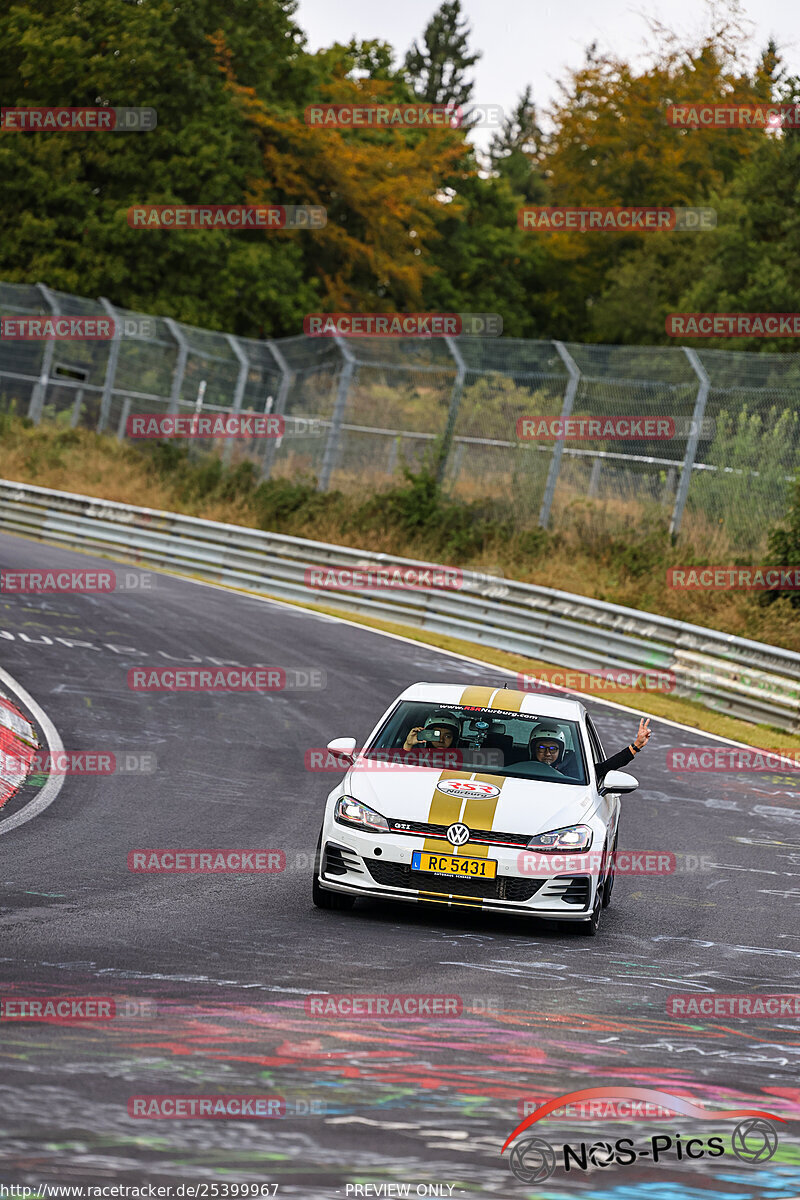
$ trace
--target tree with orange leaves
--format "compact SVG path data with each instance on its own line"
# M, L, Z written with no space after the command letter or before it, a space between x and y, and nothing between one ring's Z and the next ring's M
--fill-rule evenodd
M228 85L238 98L244 116L258 132L263 154L263 178L253 181L252 202L322 205L327 211L327 224L308 237L304 244L308 273L319 281L323 311L411 311L422 303L424 279L433 269L429 258L443 220L451 213L451 204L441 188L442 178L469 167L472 153L462 130L448 126L422 128L400 125L389 128L350 128L309 124L293 104L283 109L263 102L253 89L244 88L231 76ZM353 43L349 46L335 45L312 58L320 82L308 104L362 107L375 104L411 105L415 101L400 75L391 73L380 43ZM359 76L359 65L366 57L377 70L369 77Z

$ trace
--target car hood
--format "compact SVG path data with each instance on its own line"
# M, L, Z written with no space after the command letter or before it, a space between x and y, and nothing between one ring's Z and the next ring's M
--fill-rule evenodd
M397 820L441 824L461 821L473 828L532 835L580 822L591 813L593 806L592 790L586 785L573 785L515 778L481 773L479 779L499 789L499 793L490 797L448 795L437 786L441 783L446 786L454 780L471 781L476 777L468 772L399 768L383 771L361 767L357 763L343 780L343 791L372 808L385 817Z

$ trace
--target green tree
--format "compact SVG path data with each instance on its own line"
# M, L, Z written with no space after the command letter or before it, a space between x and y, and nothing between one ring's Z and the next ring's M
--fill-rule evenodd
M408 80L419 99L432 104L464 107L471 100L474 83L466 75L480 58L480 53L471 53L468 44L471 31L462 13L460 0L445 0L425 29L422 48L416 41L405 57L405 68Z
M697 260L694 276L679 297L679 311L754 312L800 312L800 130L789 128L762 136L751 157L742 164L720 204L717 230L703 237L702 256ZM736 339L736 348L744 350L797 352L796 338L770 338ZM788 77L779 84L780 98L786 103L797 104L800 99L800 80ZM729 347L729 340L702 339L707 347Z
M168 0L136 4L110 0L42 0L34 7L14 3L0 10L0 92L6 106L144 106L158 109L158 128L146 133L101 132L5 133L0 138L0 277L13 282L41 280L56 288L91 296L104 294L120 305L245 334L293 332L316 296L313 282L304 280L301 241L257 232L134 230L127 225L127 209L137 203L246 203L251 181L261 167L258 140L228 88L218 58L221 37L230 70L257 84L265 97L283 96L303 83L301 36L292 19L293 4L275 0L201 0L188 6Z
M451 181L452 207L447 207L439 226L440 236L431 248L431 272L425 286L426 309L455 312L493 312L502 315L505 337L546 337L559 305L558 278L551 254L542 243L526 237L517 227L517 212L522 199L513 193L506 178L485 179L474 169Z
M640 246L626 248L618 263L609 269L604 288L592 311L593 336L605 342L669 343L664 321L669 312L699 311L790 312L800 307L800 283L795 266L800 259L800 132L787 128L779 133L757 134L731 176L718 179L718 187L701 199L718 213L716 229L700 234L659 234L640 239ZM781 73L776 49L771 43L763 54L754 81L754 90L785 103L795 103L800 95L798 81ZM796 350L793 339L736 339L736 350ZM730 339L703 339L696 343L706 348L730 348Z
M737 33L735 15L724 15L720 25L693 46L660 37L645 68L634 69L628 62L590 47L583 65L569 77L553 110L554 130L541 148L537 164L547 179L552 204L566 205L679 206L708 204L710 197L724 195L740 168L766 139L760 130L681 129L666 123L668 104L733 102L752 103L773 98L775 62L767 54L753 71ZM615 340L666 340L661 309L673 307L685 283L696 277L689 270L693 256L708 252L711 235L567 232L528 234L548 242L572 296L569 338L592 340L612 335ZM664 246L666 236L675 241L675 248ZM630 330L624 314L629 306L631 314ZM668 264L667 278L661 277L663 264Z
M544 181L535 169L535 161L541 154L544 141L532 95L532 88L528 84L511 114L505 117L500 131L493 136L490 144L489 155L492 167L500 175L507 179L513 191L521 195L528 203L541 203L545 201L547 191Z
M229 84L259 141L263 158L257 174L283 201L302 193L305 202L326 207L328 221L305 246L307 276L315 279L324 311L409 311L420 305L425 277L435 269L430 258L449 210L440 196L441 178L462 173L471 153L463 131L445 126L423 129L406 126L387 128L344 128L307 124L293 106L265 105L251 89L242 89L232 77ZM377 45L352 43L348 46L337 44L315 55L314 68L317 81L313 99L318 103L361 106L377 103L406 103L413 99L403 76L388 69L386 56L376 59ZM361 73L369 60L381 63L380 77L372 78Z

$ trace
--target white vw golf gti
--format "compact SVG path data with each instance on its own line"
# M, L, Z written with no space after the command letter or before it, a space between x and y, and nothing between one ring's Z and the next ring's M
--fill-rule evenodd
M419 683L407 688L383 715L360 751L353 738L338 738L327 745L347 769L345 776L329 795L317 848L313 884L313 902L325 909L349 909L359 896L467 907L568 922L594 936L602 908L609 904L613 884L621 795L638 787L635 777L611 769L600 779L595 769L606 757L591 718L578 700L493 687Z

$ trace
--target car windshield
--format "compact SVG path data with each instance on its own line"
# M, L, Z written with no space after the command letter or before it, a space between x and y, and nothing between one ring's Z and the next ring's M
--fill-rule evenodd
M403 701L394 709L363 753L363 757L372 760L400 758L409 765L430 766L437 769L460 769L510 777L576 785L587 784L587 775L578 722L497 709L427 702Z

